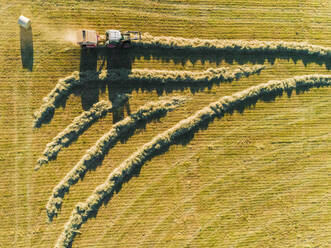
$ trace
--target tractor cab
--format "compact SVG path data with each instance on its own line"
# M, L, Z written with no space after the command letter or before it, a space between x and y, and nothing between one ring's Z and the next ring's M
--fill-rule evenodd
M141 33L138 31L128 31L123 33L118 30L106 30L105 36L99 35L93 30L82 29L77 32L77 43L83 48L95 48L99 47L118 48L127 48L131 47L132 40L141 40Z
M131 47L131 41L134 40L141 40L141 33L138 31L128 31L123 33L118 30L110 30L106 31L106 41L105 43L106 47L113 48L127 48Z
M123 42L125 41L123 36L121 32L118 30L107 30L106 33L106 46L110 48L122 47Z

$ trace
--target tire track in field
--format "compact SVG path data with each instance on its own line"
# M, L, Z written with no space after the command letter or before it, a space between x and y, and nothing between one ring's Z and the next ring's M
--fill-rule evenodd
M307 76L295 77L278 81L270 81L267 83L251 87L245 90L232 95L233 96L222 97L219 101L212 103L208 106L197 112L192 116L181 121L176 125L157 136L151 141L142 146L137 152L133 154L111 173L105 183L97 187L94 192L85 203L79 203L73 211L71 216L65 227L64 231L59 238L56 247L67 247L71 245L73 241L77 231L90 217L95 215L103 203L111 198L114 193L119 191L123 183L129 180L134 174L138 173L145 162L166 149L178 138L190 132L196 132L204 125L210 122L218 116L222 116L228 112L232 112L236 109L240 110L254 103L258 100L269 100L281 94L285 91L289 94L293 90L306 90L312 87L329 86L331 83L331 75L305 75Z
M213 222L219 221L218 218L223 215L226 215L227 213L231 213L237 208L242 205L247 204L249 203L247 202L254 202L256 198L260 197L262 195L266 194L276 188L283 185L287 185L289 181L282 181L266 189L255 194L249 198L242 202L241 202L226 210L228 211L218 213L213 220L210 221L205 224L204 227L198 229L192 237L186 244L186 246L188 246L192 245L192 242L198 238L199 233L208 228L209 227L213 226ZM288 191L270 197L279 197L283 195L285 195L289 193ZM294 190L303 185L301 184L300 184L293 187L292 190ZM316 168L311 171L319 171L320 169L321 168ZM300 175L293 178L291 179L295 179L300 177L302 175ZM214 233L219 229L217 229L212 232Z
M286 150L293 146L297 146L299 144L297 143L292 143L262 155L257 158L255 158L246 163L248 165L253 163L263 158L272 154L274 154L283 150ZM287 183L285 182L279 182L271 187L264 190L264 191L256 193L254 196L249 199L248 199L243 202L241 202L228 210L228 211L221 213L223 214L232 212L235 208L243 204L248 201L250 201L260 195L265 193L266 192L271 190L277 186ZM194 196L211 187L221 179L227 176L227 175L231 175L231 173L240 169L241 168L235 168L237 169L233 169L228 173L219 177L218 177L214 180L206 185L200 190ZM210 223L216 222L215 218L211 220L204 225L204 227L198 229L195 233L191 239L187 244L190 245L197 236L201 230L207 229L209 227L213 225ZM308 138L301 142L299 143L303 143L305 141L310 141L319 140L321 137L330 136L330 134L326 134L326 135L315 136L310 138ZM271 165L269 164L262 167L260 167L250 172L255 172L249 176L253 176L259 173L259 171L262 171L267 167ZM304 159L300 155L299 158ZM298 179L299 176L294 177ZM220 217L220 214L216 215ZM319 168L315 169L318 170ZM216 230L213 231L216 232ZM188 199L191 200L193 199Z
M52 195L49 199L46 208L47 215L50 221L56 216L61 208L65 194L69 192L70 187L76 184L79 180L83 178L88 171L101 163L108 152L121 138L129 137L138 127L139 123L143 122L146 124L152 120L163 116L185 102L185 98L181 97L173 97L172 99L148 103L140 108L137 112L130 115L121 121L118 122L106 133L90 148L80 160L65 177L53 190Z
M202 83L205 84L225 82L230 82L254 74L258 74L266 67L263 65L255 65L253 66L239 66L234 69L226 67L216 68L217 69L211 68L205 71L200 72L184 71L153 70L141 69L135 69L131 70L125 69L115 69L108 71L104 70L99 72L75 72L71 75L60 80L54 88L43 100L43 105L34 114L34 127L36 128L41 127L42 124L50 122L54 115L55 109L59 107L61 102L63 102L73 91L77 87L85 84L90 81L105 83L108 82L113 83L120 86L129 83L133 84L144 83L148 85L163 85L176 83L185 87L197 85Z
M315 141L316 140L320 140L321 137L330 137L330 134L324 134L326 135L322 135L311 137L313 138L305 139L311 142ZM262 193L266 193L264 192L270 189L270 190L280 185L284 185L288 183L288 181L284 181L286 182L280 182L270 188L267 189L262 192ZM314 169L310 170L310 172L314 171L318 171L322 169L319 167L315 167ZM305 159L299 154L298 153L297 159L300 160ZM300 175L297 175L299 176L291 177L291 181L295 181L292 179L300 178ZM284 195L289 193L290 192L285 192L279 195L278 193L277 197ZM317 147L323 147L328 145L323 144L325 145L320 145ZM297 188L297 187L293 187L291 191L294 191L295 188ZM298 184L298 187L300 187L302 186L302 184ZM217 230L217 229L213 231L214 234ZM217 220L215 220L211 222L215 222ZM234 208L230 209L233 210ZM304 142L299 142L302 143ZM209 226L211 226L210 224Z
M135 203L141 199L147 192L150 188L146 188L145 187L144 192L140 193L137 197L133 198L129 205L128 203L125 208L122 208L122 210L119 215L116 215L112 226L115 225L115 221L119 219L133 207ZM170 172L166 171L161 174L160 172L161 177L157 177L159 178L152 180L154 181L150 181L149 185L155 185L156 183L161 181L168 173ZM192 154L192 152L188 157L190 158L196 155L196 153L202 149L202 147L200 148ZM180 159L181 162L178 161L175 163L172 164L177 164L183 162L181 161L186 161L187 157L184 159ZM215 141L208 144L209 145L214 143L218 141ZM232 131L227 134L230 134L236 130L233 130ZM177 165L174 165L170 168L173 168ZM145 240L146 236L146 234L144 237ZM104 231L107 232L107 230ZM238 128L235 129L237 130ZM137 218L139 218L138 216Z
M257 228L257 230L252 231L251 230L249 234L242 238L236 241L236 244L243 242L248 239L249 239L249 237L255 234L260 232L264 230L265 231L269 227L275 223L282 223L280 222L288 218L288 216L284 215L285 216L280 216L277 218L273 218L265 223L262 227ZM314 209L314 205L313 207L304 206L300 208L300 213L305 212L307 213L308 211L311 213L310 216L318 215L320 213L318 212L313 213L313 212L314 211L309 211L310 209ZM319 169L321 168L317 168L311 171L313 171L313 172L321 170ZM292 191L296 189L297 191L299 187L297 188L293 188ZM290 192L287 192L280 195L281 196ZM298 215L298 213L297 213L293 215ZM320 246L323 247L325 246ZM293 216L292 214L291 216Z
M170 213L158 221L157 225L155 225L153 229L148 232L151 233L156 229L170 216L188 202L192 200L200 193L205 190L209 187L213 186L220 178L223 178L232 173L235 171L242 169L238 167L236 167L220 177L218 177L214 180L209 183L204 185L203 188L202 188L197 191L189 198L187 198L180 203L176 208L169 212ZM289 147L296 144L289 144L285 146L287 147L277 149L270 152L262 155L258 158L251 160L245 164L250 164L264 157L269 155L280 151L284 149L286 150ZM205 147L201 147L201 148L189 156L179 162L175 163L183 163L183 162L188 160L195 156L200 150L204 148ZM211 145L215 143L219 143L219 142L224 139L223 138L210 142L207 146ZM229 135L239 129L239 127L233 129L226 135ZM139 241L142 242L149 237L149 234L145 234L143 239ZM142 195L148 190L146 188L145 191L138 196L135 200L139 200ZM282 116L285 116L285 112L281 114L277 114L276 116L272 116L278 118ZM157 180L159 182L165 177L166 173L164 173L162 177ZM251 125L246 125L244 129L248 129L252 124ZM126 210L134 204L135 203L131 203L130 206L125 209ZM326 104L327 103L323 103L317 106L322 106ZM264 120L268 118L268 116L264 116ZM287 125L291 125L291 123L287 123ZM290 111L293 112L297 111L297 109L294 111ZM124 214L122 212L121 216ZM139 219L139 216L136 218ZM153 183L155 184L154 180ZM259 169L261 168L260 166Z
M47 144L42 156L38 159L38 163L34 170L38 170L42 166L52 160L56 159L58 154L62 148L67 147L73 142L79 138L89 127L99 119L103 117L108 113L115 110L120 106L124 104L129 98L125 95L120 95L112 103L105 101L101 101L95 104L87 111L85 111L80 115L75 118L71 124L70 124L61 132L49 143Z

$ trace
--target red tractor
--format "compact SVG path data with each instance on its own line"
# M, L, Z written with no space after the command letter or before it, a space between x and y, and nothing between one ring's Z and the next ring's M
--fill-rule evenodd
M122 33L118 30L107 30L105 36L100 36L93 30L86 30L84 29L77 32L77 44L84 48L95 48L99 47L118 48L127 48L131 47L131 41L134 40L141 40L141 33L138 31L129 31Z

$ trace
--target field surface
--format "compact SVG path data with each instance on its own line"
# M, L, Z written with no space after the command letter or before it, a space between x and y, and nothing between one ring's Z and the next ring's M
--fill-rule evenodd
M220 98L259 84L308 74L330 74L330 61L314 58L262 54L252 55L178 52L173 50L137 49L128 57L121 55L118 62L114 58L112 63L125 64L135 69L200 72L210 68L227 67L234 70L241 65L251 66L262 63L266 66L260 73L229 82L198 84L173 84L153 87L93 83L79 87L57 108L51 121L38 128L33 127L34 120L33 113L39 109L44 99L60 80L77 71L99 70L103 61L101 54L97 58L83 52L71 43L73 32L80 28L93 29L102 34L107 29L136 30L156 36L168 36L190 38L305 42L326 47L331 47L331 3L327 0L302 1L298 0L233 0L229 1L163 0L72 1L56 0L52 1L0 0L0 184L0 247L54 247L78 202L85 202L99 184L104 183L110 173L143 145L185 118ZM235 111L215 120L194 135L188 135L144 164L139 173L122 186L106 204L102 205L95 216L82 225L73 242L73 247L331 247L331 221L330 199L331 141L331 87L320 87L275 98L269 101L259 101L242 112ZM114 122L129 116L150 101L168 100L175 97L186 100L161 117L138 126L109 150L102 161L77 182L64 197L61 210L51 223L47 220L46 206L54 188L101 137L112 128ZM47 144L95 102L111 99L122 93L129 94L129 100L120 110L99 119L66 148L62 149L55 160L35 171L35 167ZM17 26L17 18L22 14L32 19L32 29L30 36ZM21 36L28 36L31 46L25 49L20 40Z

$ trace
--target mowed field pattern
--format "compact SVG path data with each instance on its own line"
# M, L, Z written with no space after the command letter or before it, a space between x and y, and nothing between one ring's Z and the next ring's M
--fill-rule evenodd
M167 115L140 128L125 142L116 144L105 157L101 165L90 171L65 196L58 216L49 224L45 208L54 188L98 139L112 128L114 115L108 114L90 127L71 145L60 152L57 159L35 172L34 168L46 145L84 111L83 95L89 94L88 89L79 89L69 96L64 105L56 109L53 119L39 128L33 128L33 114L42 104L42 100L61 79L81 69L81 53L79 48L70 44L70 33L79 28L95 29L102 34L106 29L137 30L156 36L167 36L208 39L232 39L306 42L327 47L331 47L331 6L328 0L312 1L287 0L245 1L139 1L0 1L0 171L0 247L54 247L77 202L85 202L97 186L103 183L111 172L140 147L185 118L220 98L259 84L309 74L330 74L329 65L313 59L292 59L262 55L255 59L251 56L204 54L193 55L168 51L159 53L146 50L132 60L132 69L203 71L224 66L235 69L240 65L264 64L266 68L259 73L235 81L204 85L203 87L169 87L161 89L139 87L123 90L130 93L129 103L132 114L148 102L170 97L185 97L186 101ZM331 87L324 87L289 96L285 94L269 102L259 102L242 113L234 112L212 122L206 129L202 130L149 161L143 166L138 177L134 177L104 206L100 208L96 217L89 220L81 227L72 247L330 247L330 229L327 223L331 223L329 178L331 163ZM21 13L32 19L33 49L33 71L21 68L20 30L16 21ZM103 87L92 92L97 92L97 101L108 100L117 87ZM99 58L98 67L103 62Z

